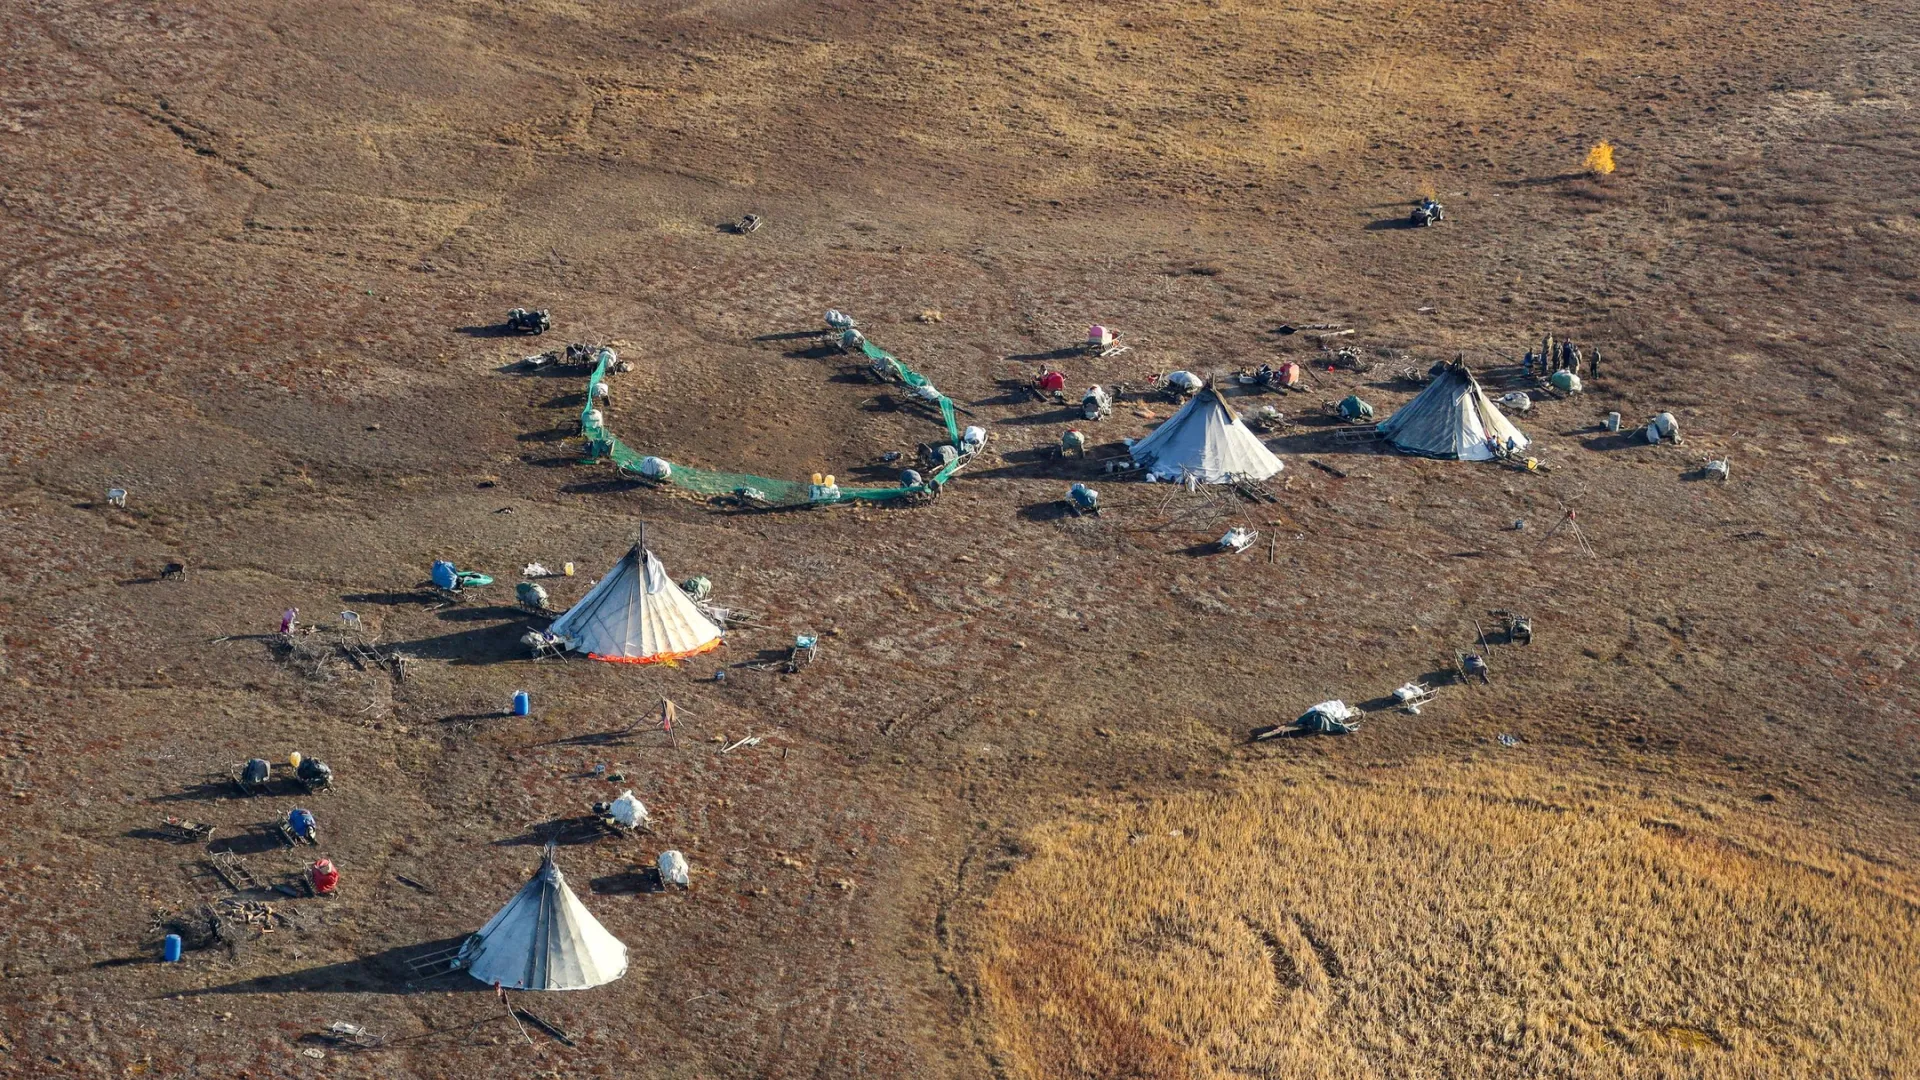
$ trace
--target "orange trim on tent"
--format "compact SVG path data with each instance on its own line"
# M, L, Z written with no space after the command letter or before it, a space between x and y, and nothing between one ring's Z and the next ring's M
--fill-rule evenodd
M680 652L656 654L645 657L629 657L611 656L595 653L588 653L590 659L603 662L633 664L672 663L676 661L711 651L719 647L724 641L717 638L697 648Z

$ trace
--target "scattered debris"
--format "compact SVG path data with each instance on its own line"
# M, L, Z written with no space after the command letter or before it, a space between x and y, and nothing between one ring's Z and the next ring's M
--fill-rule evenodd
M1259 534L1256 530L1237 527L1228 530L1217 543L1219 551L1236 554L1242 553L1254 544Z
M203 843L211 839L216 827L211 824L197 822L169 815L161 822L161 830L180 842Z
M794 674L812 663L818 653L818 638L814 635L797 635L782 668L785 673Z
M1286 735L1315 734L1352 734L1361 727L1361 711L1348 705L1342 700L1334 699L1317 704L1290 723L1271 727L1258 732L1252 737L1256 742Z
M746 746L756 746L761 744L763 736L751 734L722 748L719 753L725 754Z
M225 850L210 853L205 861L228 889L236 893L251 891L261 888L260 882L232 851Z
M1531 644L1533 634L1531 618L1501 609L1496 609L1488 613L1499 621L1499 626L1508 644L1527 645Z
M1574 536L1581 551L1590 557L1598 557L1579 524L1576 510L1567 507L1560 521L1541 538L1542 544L1564 529Z
M1422 706L1430 701L1435 695L1433 689L1421 682L1409 682L1391 692L1396 704L1409 714L1419 714Z
M384 1042L384 1038L371 1033L362 1025L336 1020L328 1028L325 1034L335 1042L362 1048L370 1048L378 1046Z

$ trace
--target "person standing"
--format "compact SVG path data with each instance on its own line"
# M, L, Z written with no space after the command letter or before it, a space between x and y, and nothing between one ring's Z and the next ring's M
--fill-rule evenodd
M1596 347L1589 356L1589 377L1597 379L1599 366L1601 358L1600 350Z

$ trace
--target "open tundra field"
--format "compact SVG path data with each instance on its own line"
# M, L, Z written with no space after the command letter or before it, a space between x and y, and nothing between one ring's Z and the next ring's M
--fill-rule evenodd
M1915 443L1920 293L1920 9L1883 3L1077 2L91 2L19 0L0 27L0 1076L281 1078L1898 1077L1920 1075L1920 705ZM887 485L940 418L809 335L839 307L992 433L986 450L929 505L752 512L581 461L586 368L520 363L573 341L619 349L605 425L633 449L702 470ZM1017 393L1048 356L1078 395L1181 368L1223 379L1232 409L1280 408L1274 501L1142 483L1051 452L1070 425L1107 453L1169 416L1169 402L1124 395L1104 422ZM666 569L753 617L716 652L652 667L529 657L513 589L526 563L577 569L544 581L564 608L621 559L641 524ZM1356 393L1389 415L1433 362L1463 357L1495 395L1521 386L1520 354L1550 332L1606 357L1583 391L1513 415L1547 470L1409 457L1338 438L1332 403ZM475 931L530 877L549 838L581 903L629 949L626 976L590 991L512 995L527 1024L466 974L417 978L409 961ZM231 769L298 750L333 766L334 792L240 797ZM1355 735L1249 740L1332 697L1373 709ZM566 823L630 787L654 813L651 833L593 839ZM1244 394L1229 373L1289 359L1309 368L1304 394ZM420 587L436 558L497 578L450 606ZM635 892L636 872L671 847L691 862L691 888ZM343 875L331 898L275 893L318 854ZM282 847L273 824L298 805L319 818L319 849ZM1486 630L1492 678L1452 686L1443 674ZM1422 676L1444 685L1417 715L1391 709L1390 690ZM1119 328L1127 353L1069 356L1092 322ZM1499 645L1490 610L1530 614L1534 644ZM502 333L513 306L552 310L544 338ZM819 636L819 658L794 675L776 667L797 633ZM1630 434L1669 410L1686 441L1652 446ZM263 886L239 895L209 867L224 851ZM1060 512L1076 480L1101 490L1099 517ZM212 843L168 841L167 816L214 825ZM666 696L679 705L674 734L632 726ZM1419 195L1445 203L1444 225L1401 227ZM1212 550L1229 526L1260 531L1242 555ZM1604 139L1619 167L1600 177L1582 163ZM170 928L201 948L158 962Z

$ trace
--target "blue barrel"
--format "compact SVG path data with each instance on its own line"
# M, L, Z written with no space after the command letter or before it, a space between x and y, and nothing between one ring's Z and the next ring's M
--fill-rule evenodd
M182 956L183 942L179 934L167 934L163 941L163 957L165 962L179 962Z
M530 715L530 695L525 690L515 692L512 701L512 715L522 717Z

